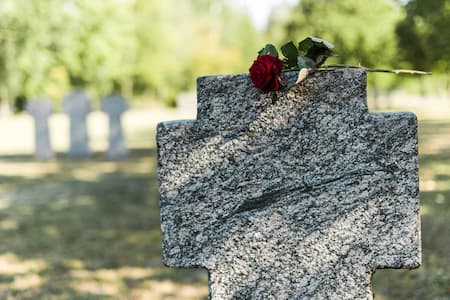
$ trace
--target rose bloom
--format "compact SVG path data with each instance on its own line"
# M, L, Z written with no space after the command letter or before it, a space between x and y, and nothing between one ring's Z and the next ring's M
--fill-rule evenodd
M265 92L276 91L282 87L280 75L281 75L283 65L281 60L277 57L270 55L259 55L252 65L249 70L251 79L255 87Z

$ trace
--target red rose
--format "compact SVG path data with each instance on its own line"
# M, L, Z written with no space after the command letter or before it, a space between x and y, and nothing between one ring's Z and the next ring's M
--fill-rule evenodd
M280 75L281 75L283 65L281 60L277 57L267 54L269 55L259 55L252 65L249 70L251 79L255 87L265 92L273 91L277 91L282 87Z

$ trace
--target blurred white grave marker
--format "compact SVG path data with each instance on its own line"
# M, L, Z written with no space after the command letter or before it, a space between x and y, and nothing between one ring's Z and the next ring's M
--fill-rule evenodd
M42 98L40 99L36 99L30 100L26 108L28 113L32 116L34 121L35 135L35 147L34 154L35 158L40 159L49 159L53 157L54 153L51 147L50 139L49 134L48 119L52 113L52 105L50 100L46 98Z
M89 145L89 137L87 133L86 122L86 118L91 110L91 103L84 91L77 91L69 94L64 100L63 105L63 109L70 119L70 145L69 156L76 157L88 157L92 154Z
M103 99L102 104L102 111L108 114L109 120L109 145L107 154L109 158L114 159L120 159L126 157L128 154L124 140L124 136L121 121L121 117L124 112L128 109L128 106L125 98L120 95L116 94L115 95L111 95Z

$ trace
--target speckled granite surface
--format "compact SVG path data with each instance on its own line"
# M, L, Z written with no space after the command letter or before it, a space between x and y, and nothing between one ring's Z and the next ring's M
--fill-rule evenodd
M163 261L169 267L206 267L210 274L210 299L371 299L370 277L377 268L417 268L421 262L418 188L417 119L412 113L368 113L366 102L366 74L359 70L320 71L295 87L296 73L283 74L284 89L276 93L262 94L254 88L247 74L204 77L198 79L198 120L160 123L157 128L158 170L163 241Z

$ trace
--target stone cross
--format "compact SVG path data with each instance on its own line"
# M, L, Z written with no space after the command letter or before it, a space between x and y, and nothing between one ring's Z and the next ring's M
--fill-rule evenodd
M318 71L296 86L296 72L283 74L283 91L264 94L254 88L248 75L233 75L202 77L198 79L198 120L160 123L157 128L158 168L164 264L174 267L201 267L208 268L210 299L372 299L371 277L377 268L417 268L421 262L418 186L417 120L412 113L368 113L366 101L366 73L361 70Z
M32 116L34 120L35 136L35 147L34 154L35 158L44 160L52 158L54 155L51 145L49 131L48 120L52 113L52 104L50 100L46 98L42 98L40 99L34 99L30 100L26 108L27 112Z
M84 91L77 91L69 94L63 101L63 111L70 116L70 145L69 156L74 157L88 157L92 154L89 145L89 138L86 125L86 118L91 110L91 102Z
M126 100L120 95L111 95L102 100L102 111L108 114L109 120L109 145L107 154L109 158L114 159L120 159L126 157L128 153L127 149L125 144L123 131L121 123L121 116L128 108Z

